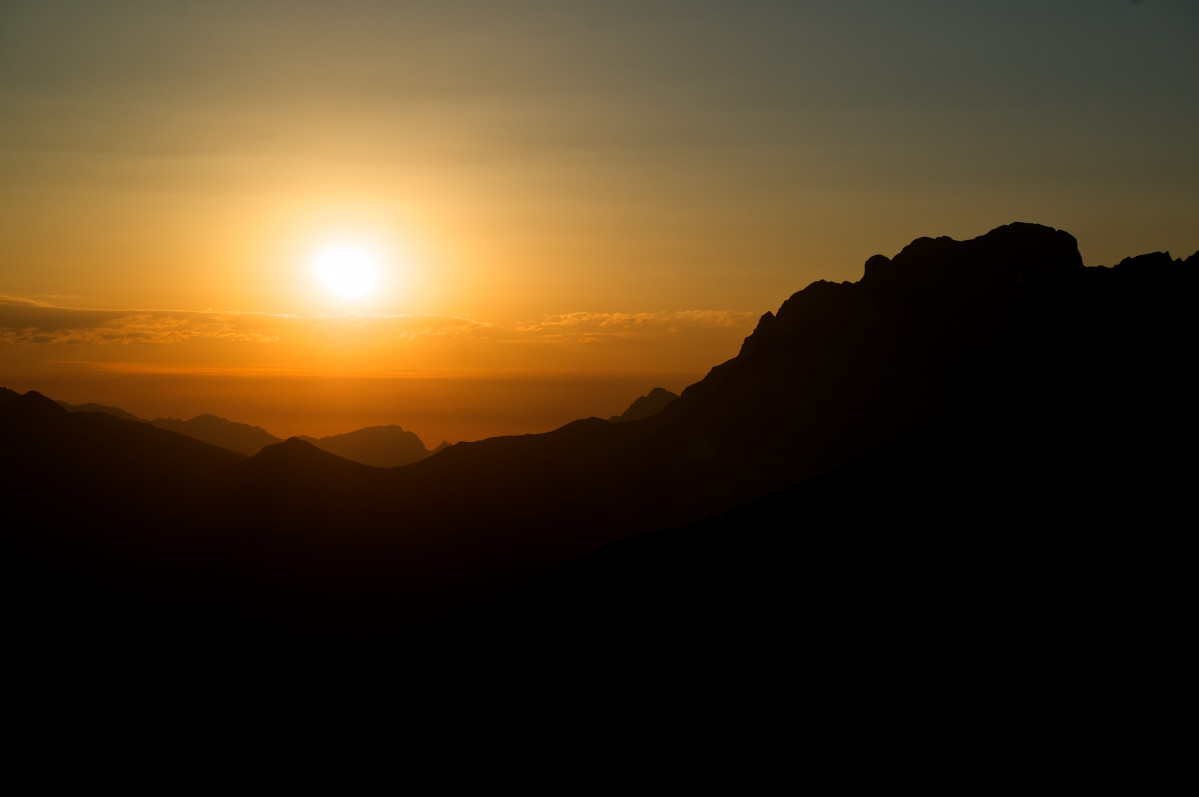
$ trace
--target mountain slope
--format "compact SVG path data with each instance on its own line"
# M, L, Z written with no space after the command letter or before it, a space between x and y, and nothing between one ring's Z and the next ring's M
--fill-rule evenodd
M169 418L160 418L150 421L153 425L249 456L255 455L265 447L283 442L281 439L256 426L235 422L210 414L203 414L188 420Z
M678 398L677 395L660 387L655 387L650 393L635 400L622 414L608 419L612 422L626 422L644 419L660 412L671 402Z
M1184 369L1195 344L1187 304L1199 260L1136 259L1113 269L1085 268L1069 235L1036 225L1009 225L972 241L919 239L893 259L871 258L859 283L814 283L765 316L738 354L651 417L617 424L586 418L552 432L459 444L404 468L384 472L338 460L293 440L241 462L217 462L196 454L196 479L175 486L172 500L151 502L168 519L173 503L187 507L179 554L152 548L153 562L176 561L177 579L140 575L137 589L237 608L240 613L324 631L367 633L399 627L528 581L606 545L642 532L683 527L743 505L767 500L773 518L717 524L705 563L714 584L743 583L728 567L763 567L783 584L791 561L803 557L801 572L817 572L833 550L843 572L885 572L890 561L906 568L927 561L971 573L997 545L1013 567L1048 550L1055 562L1091 539L1086 556L1114 567L1111 551L1138 544L1122 533L1087 536L1091 527L1112 519L1128 528L1142 522L1160 536L1163 506L1175 508L1179 479L1165 464L1172 446L1194 443L1183 420L1195 397ZM47 481L70 493L83 489L68 476L77 441L58 419L53 446L42 446ZM885 468L855 465L928 436L919 468L894 455ZM664 560L692 558L690 534L670 533ZM792 485L844 473L828 493ZM107 504L99 514L102 528L119 528L118 509ZM5 496L35 520L40 508L14 492ZM853 539L888 541L864 560ZM765 524L768 532L757 550L742 529ZM791 548L794 533L829 543ZM1063 584L1080 584L1063 562ZM890 579L895 589L911 589L910 581ZM39 444L27 436L20 451Z
M403 560L404 584L420 581L452 603L513 585L606 543L641 531L682 526L843 465L953 414L986 417L1015 408L1034 417L1082 412L1087 424L1108 425L1113 419L1094 405L1095 394L1131 402L1128 377L1179 388L1175 371L1157 369L1150 358L1125 356L1148 341L1174 358L1189 338L1167 305L1180 301L1175 294L1148 283L1139 299L1117 270L1083 268L1069 235L1029 225L1014 225L972 242L917 242L893 261L913 274L911 284L872 277L853 284L817 283L793 296L748 339L740 355L712 372L662 412L645 420L615 425L585 419L548 434L467 442L386 477L392 507L376 516L377 526L396 530L376 537L381 559ZM1172 279L1183 287L1194 277L1181 263ZM1128 430L1113 429L1114 452L1122 451ZM953 278L932 277L957 263ZM1124 319L1117 332L1108 319L1115 313Z
M953 414L825 474L679 529L649 532L606 546L527 585L449 614L390 641L398 660L422 650L449 651L450 666L501 650L512 652L494 681L535 694L568 694L583 672L617 682L623 692L650 697L665 688L736 699L738 706L776 705L787 693L809 710L840 717L910 700L921 712L995 703L1001 711L1057 705L1090 712L1096 696L1136 692L1186 658L1177 629L1189 622L1188 569L1195 553L1192 538L1175 520L1189 503L1189 478L1161 456L1164 442L1135 439L1140 422L1085 413L1073 417L996 405Z
M381 468L391 468L410 464L429 456L430 452L416 434L397 425L368 427L347 433L319 438L301 437L305 441L319 448L347 459Z
M71 412L99 412L109 414L127 420L135 421L140 419L133 415L119 408L112 406L93 403L88 403L80 405L72 405L65 402L59 401L58 404Z

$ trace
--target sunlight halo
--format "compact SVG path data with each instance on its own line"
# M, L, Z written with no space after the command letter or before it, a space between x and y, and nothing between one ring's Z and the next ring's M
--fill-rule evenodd
M313 254L310 261L313 276L319 285L337 298L344 300L359 300L367 298L373 293L380 282L382 267L378 254L369 248L359 244L331 243L318 248Z

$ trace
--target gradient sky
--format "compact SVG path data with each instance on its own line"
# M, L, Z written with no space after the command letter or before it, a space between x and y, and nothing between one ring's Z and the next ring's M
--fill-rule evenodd
M253 2L0 0L0 384L72 400L140 401L146 414L182 414L186 403L118 378L156 373L246 376L280 413L281 389L261 388L265 375L367 379L636 378L678 389L735 352L759 315L815 279L854 280L870 254L893 254L916 236L972 237L1017 219L1047 224L1074 233L1087 264L1111 264L1128 255L1164 249L1183 257L1199 248L1199 8L1193 0L989 2L620 2ZM385 272L378 290L359 302L340 300L315 286L308 261L329 241L355 241L374 252ZM266 403L238 417L272 427Z

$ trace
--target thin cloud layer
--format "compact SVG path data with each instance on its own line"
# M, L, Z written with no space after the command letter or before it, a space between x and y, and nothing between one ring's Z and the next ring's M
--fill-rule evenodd
M10 306L15 307L50 307L47 303L29 299L17 297L12 297L0 295L0 307Z
M578 312L546 316L532 323L499 324L457 315L431 314L307 316L208 311L98 310L60 307L17 297L0 297L0 365L32 372L45 368L119 367L141 371L196 369L214 373L334 373L480 376L501 373L564 373L585 370L608 374L654 371L701 372L732 355L755 321L757 313L706 310L629 313Z
M438 314L301 316L254 313L140 310L97 310L57 307L28 298L0 296L0 342L15 344L167 344L206 340L245 343L275 343L290 337L323 332L380 335L396 341L413 342L424 338L471 337L495 340L558 340L631 336L640 334L675 333L688 328L724 328L747 327L756 317L755 313L720 310L693 310L628 313L577 312L547 316L538 321L506 327L461 316Z
M624 333L653 328L662 328L676 331L682 326L703 327L740 327L753 322L758 316L754 313L723 310L682 310L633 313L608 313L578 312L547 316L538 323L516 327L518 332L534 332L550 329L561 330L566 329L582 331L587 330Z
M492 325L465 318L444 315L348 316L298 316L255 313L142 310L96 310L56 307L39 301L0 295L0 342L11 344L170 344L204 340L243 343L276 343L292 337L304 337L321 331L378 334L407 341L433 336L469 336Z

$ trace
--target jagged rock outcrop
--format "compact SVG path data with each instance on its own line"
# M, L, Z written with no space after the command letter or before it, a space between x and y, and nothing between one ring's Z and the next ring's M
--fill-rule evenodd
M632 424L583 419L549 433L462 443L406 467L387 471L356 465L292 439L247 460L148 426L92 413L68 414L48 400L0 393L6 474L0 494L9 516L37 531L23 539L42 553L72 551L72 568L123 567L109 582L149 594L236 607L240 612L322 630L365 632L401 626L527 580L606 544L641 532L681 527L805 484L794 496L719 529L712 539L711 576L689 581L681 595L705 582L737 590L755 582L753 550L763 550L779 567L756 573L783 579L791 555L849 557L837 573L853 580L860 551L898 551L896 561L927 578L931 597L951 602L964 586L944 574L963 573L999 590L1013 571L1023 584L1039 584L1061 571L1069 592L1100 588L1062 563L1085 559L1088 574L1134 564L1151 573L1153 550L1176 550L1166 520L1187 493L1174 449L1190 450L1194 392L1188 368L1195 342L1191 307L1199 261L1153 257L1110 268L1083 268L1071 237L1054 229L1018 223L966 242L922 238L892 258L872 258L858 283L813 283L764 317L739 353L655 414ZM766 526L734 572L722 570L722 535ZM888 577L886 556L871 570L889 590L912 589L901 575ZM851 582L871 600L892 601L867 580ZM820 582L822 558L803 572L837 594L839 582ZM831 485L819 511L807 511L820 484Z
M611 417L608 421L620 423L641 420L657 414L663 410L670 403L678 398L677 394L660 387L655 387L651 392L638 398L620 415Z
M1075 275L1084 267L1075 237L1063 231L1030 223L1013 223L995 229L980 237L964 241L957 241L948 237L916 239L892 259L877 255L867 261L861 285L873 289L896 289L906 292L934 291L940 293L959 291L964 284L983 282L990 286L1006 283L1038 285Z

